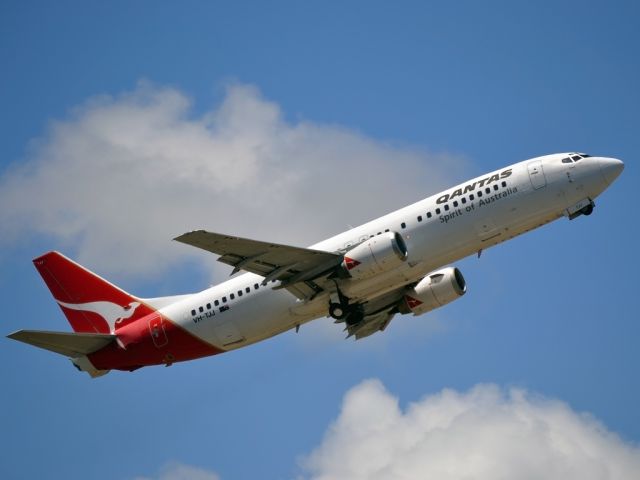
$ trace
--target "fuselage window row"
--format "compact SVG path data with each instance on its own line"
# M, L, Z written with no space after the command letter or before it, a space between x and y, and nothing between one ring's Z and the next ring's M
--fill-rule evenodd
M206 308L202 306L197 307L197 309L191 309L191 315L195 317L198 313L202 313L206 310L210 310L215 307L217 307L222 303L227 303L227 298L228 297L224 296L219 299L215 299L213 302L213 307L211 303L206 303ZM246 286L243 293L243 289L237 291L238 298L251 292L251 286ZM229 300L235 299L235 294L230 292L229 296ZM254 290L258 290L260 286L258 283L253 284Z
M469 201L475 200L475 196L472 192L467 199L467 197L461 197L459 203L457 199L453 201L453 207L456 208L461 204L465 204ZM485 187L484 194L488 195L491 194L491 187ZM427 211L425 216L429 219L433 217L432 211ZM482 190L476 191L478 199L484 195ZM442 211L439 207L435 209L435 215L440 215ZM445 204L443 207L445 211L451 210L449 204ZM505 188L508 186L506 181L501 181L501 187ZM492 186L494 191L497 191L501 188L496 184ZM423 217L421 215L417 216L417 222L422 222ZM406 224L401 222L401 228L406 228Z

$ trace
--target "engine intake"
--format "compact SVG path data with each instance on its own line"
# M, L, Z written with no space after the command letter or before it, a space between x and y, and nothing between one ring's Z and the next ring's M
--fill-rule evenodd
M399 311L404 314L409 313L416 315L420 315L449 303L465 294L466 292L466 283L462 274L458 268L452 267L449 267L433 272L424 277L415 287L406 292L399 306Z
M408 258L408 251L405 243L401 235L396 232L387 232L369 239L354 248L345 254L342 266L352 278L360 280L391 270L402 264Z

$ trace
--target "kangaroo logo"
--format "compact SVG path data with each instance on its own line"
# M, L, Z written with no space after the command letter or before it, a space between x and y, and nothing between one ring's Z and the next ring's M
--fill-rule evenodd
M66 308L78 311L86 311L98 314L106 321L109 327L109 332L114 335L116 325L124 320L133 316L136 310L141 304L136 301L130 302L127 306L123 307L114 303L106 301L100 301L78 304L71 304L56 300L60 305Z

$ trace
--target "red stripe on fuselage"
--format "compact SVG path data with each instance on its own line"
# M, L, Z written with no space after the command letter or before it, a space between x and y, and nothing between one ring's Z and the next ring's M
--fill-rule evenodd
M175 363L218 354L224 351L198 338L165 317L155 313L117 329L118 342L114 342L98 351L88 355L90 362L99 370L115 369L120 370L132 370L145 366Z

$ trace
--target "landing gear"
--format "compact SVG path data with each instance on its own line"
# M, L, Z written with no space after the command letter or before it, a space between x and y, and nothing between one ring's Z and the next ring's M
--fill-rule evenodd
M329 315L336 320L343 320L347 314L347 310L339 303L330 303L329 308Z
M349 326L354 326L358 324L363 320L364 316L364 310L361 304L355 304L350 306L350 309L345 319L346 324Z
M591 203L590 204L581 209L580 212L582 214L588 216L592 214L594 209L594 205L595 204Z
M585 198L576 204L568 208L563 214L572 220L582 215L588 216L592 214L595 206L595 203L589 198Z
M346 324L350 326L355 325L361 321L364 317L364 311L361 304L349 304L349 298L344 295L336 285L336 292L330 296L329 311L329 315L338 323L346 322Z
M329 314L335 321L335 323L340 323L344 322L348 325L351 326L358 324L364 317L363 307L359 304L347 305L346 308L339 304L335 303L331 303L329 306Z

